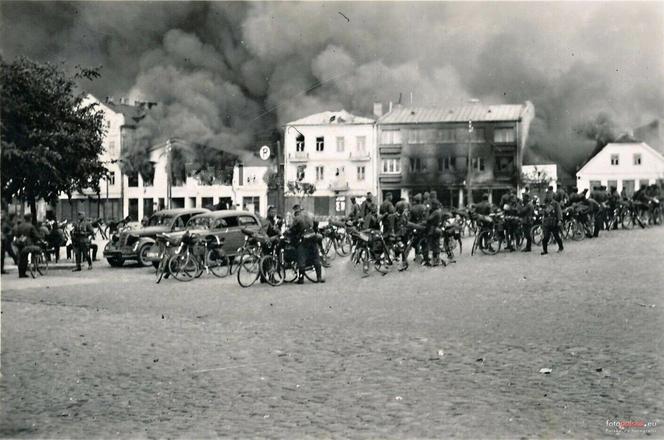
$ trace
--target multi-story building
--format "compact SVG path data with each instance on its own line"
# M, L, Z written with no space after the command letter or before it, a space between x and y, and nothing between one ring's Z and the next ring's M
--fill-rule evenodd
M608 188L615 187L620 192L624 189L627 195L631 196L636 189L656 183L664 183L664 156L645 143L609 143L586 163L577 173L577 186L579 190L587 189L591 190L595 187L603 185Z
M442 203L447 206L463 206L468 199L468 190L470 186L472 200L478 201L483 193L488 193L491 200L497 200L506 191L517 186L521 170L522 159L530 124L535 114L533 105L529 102L519 105L486 105L474 103L460 107L442 108L420 108L396 106L382 116L381 104L375 105L374 114L379 117L377 123L377 140L380 159L378 172L380 193L392 192L396 201L402 196L407 199L416 193L435 190Z
M75 218L77 211L83 211L91 217L118 218L126 214L126 209L123 210L123 191L127 184L127 176L123 176L120 168L121 156L122 151L133 138L133 134L140 120L144 119L146 111L156 103L142 102L135 102L133 106L123 98L117 102L108 96L104 102L88 94L84 101L84 105L97 104L98 109L102 111L104 116L103 127L105 131L103 142L104 151L99 158L109 171L109 177L101 181L99 194L89 189L72 195L71 199L65 194L61 194L57 209L58 218Z
M284 175L286 204L288 208L297 203L301 203L303 207L317 215L345 215L350 207L349 199L351 196L364 197L368 192L377 193L376 177L375 123L373 119L353 115L343 110L335 112L329 111L315 114L286 124L285 129ZM306 182L315 185L316 190L311 196L303 197L288 192L288 182Z
M184 207L206 207L211 206L251 210L265 216L267 209L267 184L263 178L272 166L272 162L260 160L247 152L241 157L233 155L228 168L209 175L197 174L183 167L173 167L173 151L179 148L192 148L185 140L173 139L151 147L148 154L153 170L151 178L145 180L140 173L126 174L121 171L122 151L130 145L135 129L152 103L138 103L132 106L123 100L116 105L111 99L103 103L88 95L88 102L96 102L104 114L105 136L103 140L104 150L100 158L109 171L109 178L100 182L100 193L88 190L72 195L71 199L65 194L61 195L56 211L58 218L75 218L77 211L84 211L89 216L116 220L128 216L137 221L160 209Z

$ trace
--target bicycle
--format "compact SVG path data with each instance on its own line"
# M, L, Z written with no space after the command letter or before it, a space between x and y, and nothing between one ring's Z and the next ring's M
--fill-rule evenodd
M188 232L183 235L179 249L169 260L168 265L168 271L179 281L190 281L201 276L203 272L210 273L219 278L227 276L230 272L230 263L228 258L222 249L224 239L214 235L209 235L202 238L195 234L191 234Z
M297 256L297 252L291 241L287 238L282 236L274 240L270 240L270 252L263 256L260 261L260 268L261 274L268 284L275 286L281 285L285 282L290 283L296 281L298 277ZM312 281L315 281L309 277L307 270L304 275Z
M493 213L487 216L477 214L476 220L478 227L478 232L475 237L471 251L471 256L474 255L476 249L487 255L494 255L499 252L502 242L501 232L502 227L499 214Z
M43 241L41 241L36 245L29 247L27 258L28 258L28 269L32 278L36 278L38 275L45 276L48 272L48 260L46 256L46 250L49 246Z

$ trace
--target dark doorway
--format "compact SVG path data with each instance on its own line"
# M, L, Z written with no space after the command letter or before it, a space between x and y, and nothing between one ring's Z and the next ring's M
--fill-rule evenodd
M392 193L392 202L395 203L401 198L401 191L400 189L397 189L393 190L383 190L382 193L382 200L385 200L388 193Z

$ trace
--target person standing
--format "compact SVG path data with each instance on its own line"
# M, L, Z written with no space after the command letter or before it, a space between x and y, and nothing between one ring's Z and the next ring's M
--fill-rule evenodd
M380 205L379 212L379 216L383 229L383 233L385 237L392 237L395 232L394 226L395 228L395 208L392 202L392 193L386 193L384 202Z
M19 262L18 266L19 278L26 278L28 277L26 273L28 265L28 255L36 246L39 240L39 233L35 226L32 223L32 214L25 214L24 221L16 225L13 231L19 255Z
M351 203L350 211L348 217L351 222L355 222L359 219L361 218L361 208L359 204L357 202L355 197L351 197L350 199Z
M521 226L523 230L523 234L526 239L526 246L522 252L531 252L532 240L531 229L533 224L534 208L532 202L531 202L529 193L524 193L522 197L522 205L519 209L518 214L521 220Z
M438 266L442 263L445 267L445 262L440 259L440 247L442 215L442 207L439 201L434 199L435 200L431 200L431 207L430 212L427 217L426 226L427 226L426 235L426 249L423 249L424 263L426 265ZM432 254L432 260L429 260L429 250Z
M76 268L72 271L81 271L81 261L84 257L88 264L88 270L92 270L92 261L90 255L90 237L95 234L91 224L85 217L85 213L81 211L78 214L78 219L74 226L71 234L76 263Z
M562 219L562 214L559 203L552 198L554 197L546 197L544 201L543 218L543 239L542 243L543 249L541 255L545 255L548 254L547 248L550 237L553 236L558 246L558 252L562 252L564 248L562 240L560 236L560 223Z
M291 232L297 243L298 279L296 284L303 284L305 271L308 264L313 264L316 274L318 283L324 283L325 281L322 277L322 272L319 248L314 230L314 219L312 214L303 211L300 205L295 204L292 209L294 218L291 228Z
M278 218L276 214L276 210L274 206L268 206L267 217L266 233L269 238L273 237L281 235L281 227L283 222Z

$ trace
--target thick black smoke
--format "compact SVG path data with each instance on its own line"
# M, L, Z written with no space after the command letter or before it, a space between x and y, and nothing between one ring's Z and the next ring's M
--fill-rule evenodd
M664 3L174 3L139 2L21 3L3 2L0 6L2 14L2 57L26 55L36 59L88 65L102 65L104 77L91 91L99 96L113 95L160 102L140 134L150 143L174 136L220 149L236 151L254 147L256 136L263 136L283 123L313 112L341 108L367 114L373 101L394 101L403 92L404 102L422 106L460 104L472 97L488 103L516 103L531 99L538 113L529 136L533 154L557 160L573 169L596 145L574 129L604 113L621 131L664 115Z

